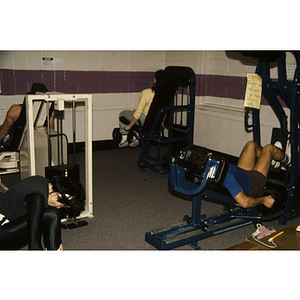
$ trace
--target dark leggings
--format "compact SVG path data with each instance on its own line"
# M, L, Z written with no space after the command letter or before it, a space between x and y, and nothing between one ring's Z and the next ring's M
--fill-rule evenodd
M61 243L61 222L60 211L54 207L49 207L45 208L44 199L42 195L37 193L26 195L25 201L27 204L27 214L12 221L0 227L0 249L7 250L19 249L28 244L28 248L31 250L41 250L43 249L41 241L43 236L44 247L50 250L57 250Z

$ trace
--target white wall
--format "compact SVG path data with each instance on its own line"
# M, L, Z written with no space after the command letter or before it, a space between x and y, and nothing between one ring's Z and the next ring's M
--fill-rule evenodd
M252 133L246 133L244 126L244 116L245 112L243 98L239 100L222 97L203 96L196 99L195 129L194 144L233 155L239 156L242 148L247 141L253 139ZM255 73L256 65L256 60L245 58L237 53L229 53L225 51L192 51L188 52L167 52L166 57L166 65L186 65L192 67L196 74L204 74L230 76L247 77L247 73ZM278 121L272 109L268 106L262 105L260 110L261 132L261 141L262 145L269 143L271 139L272 128L280 126ZM295 68L295 61L292 55L288 52L287 57L288 78L291 79ZM271 78L278 78L276 65L271 65ZM288 109L286 112L289 115Z
M48 70L53 71L58 70L81 71L127 71L132 72L145 71L154 72L165 67L165 51L0 51L0 69L27 70ZM134 109L137 105L139 98L139 93L119 94L121 93L111 94L106 93L104 94L93 94L93 140L107 140L112 138L112 129L118 126L118 116L120 111L126 109ZM6 112L11 105L15 103L22 103L25 95L13 95L5 96L0 94L0 123L4 120ZM79 125L77 129L77 141L84 141L84 135L82 126L84 119L79 115L77 122ZM69 121L64 126L70 141L72 141L72 135L70 130ZM49 63L42 60L43 57L52 57L54 61ZM70 118L70 112L66 111L66 118Z
M169 65L188 66L192 68L197 75L214 75L244 77L249 73L255 73L256 61L244 58L240 55L223 51L0 51L0 69L27 70L53 70L96 71L125 71L136 72L140 71L151 72L164 68ZM195 144L234 155L239 155L241 148L247 140L252 139L252 134L247 134L244 129L244 116L243 99L232 99L224 97L198 96L196 100L195 135ZM118 115L121 110L128 109L134 109L138 103L139 93L103 93L93 94L93 140L106 140L111 139L112 129L118 126ZM261 106L261 120L262 142L264 144L270 141L271 128L279 124L269 106ZM15 95L5 96L0 94L0 122L4 119L7 109L14 103L21 103L24 95ZM78 125L77 141L83 140L82 121L79 117L77 121ZM292 56L288 55L287 61L291 74L296 64ZM271 77L277 78L277 70L274 66L271 71ZM41 59L45 57L53 57L53 63L48 63ZM67 123L65 128L69 136L69 128ZM69 118L68 111L65 118ZM228 86L228 89L236 87Z

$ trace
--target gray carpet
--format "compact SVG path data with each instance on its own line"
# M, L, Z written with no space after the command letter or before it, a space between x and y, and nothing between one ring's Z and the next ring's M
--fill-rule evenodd
M94 168L94 218L88 220L88 226L71 230L69 229L63 230L63 242L65 248L75 250L157 250L145 241L145 233L150 230L181 222L185 214L191 215L192 201L181 199L170 194L168 190L168 176L157 174L148 169L140 170L137 165L137 159L140 152L140 148L95 151L93 156ZM255 227L251 225L199 241L199 246L204 250L220 250L244 242L246 237L250 236ZM202 203L202 212L209 216L214 215L223 211L223 205L207 200ZM265 224L266 226L280 229L300 223L299 218L290 221L285 225L279 225L277 220ZM173 250L194 250L190 246L186 245Z
M133 149L129 148L123 149L93 151L93 176L94 180L93 185L94 196L93 200L94 218L87 219L88 226L72 229L62 229L62 236L64 248L68 250L157 250L145 241L145 233L150 230L181 222L184 215L191 215L192 202L171 195L168 190L168 176L156 174L147 168L144 172L138 168L137 161L140 151L140 147ZM199 241L199 245L202 250L220 250L243 242L255 230L253 224L245 227ZM202 202L202 213L208 216L223 212L223 205L207 200ZM273 227L279 230L300 223L300 218L288 221L286 225L279 225L277 220L264 224L268 227ZM84 154L77 154L77 160L81 167L81 176L84 177ZM2 180L10 187L17 179L15 175L9 175ZM186 245L173 250L195 250Z

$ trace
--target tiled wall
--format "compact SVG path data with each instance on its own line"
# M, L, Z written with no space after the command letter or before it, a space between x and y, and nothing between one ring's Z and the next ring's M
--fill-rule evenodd
M22 103L25 92L29 92L32 82L43 82L49 90L65 93L89 93L93 94L94 140L102 140L111 139L112 129L118 125L118 113L124 109L134 109L137 103L140 91L152 85L154 72L165 67L165 52L160 51L48 51L1 51L0 56L1 88L0 99L0 122L4 119L7 109L14 103ZM78 140L83 138L79 128Z
M57 91L65 93L91 93L93 97L94 140L104 140L111 139L112 129L118 125L118 113L124 109L134 109L137 104L140 91L152 85L154 72L158 69L162 69L169 65L188 66L195 70L197 83L196 92L197 109L195 127L195 144L209 147L213 149L237 155L245 141L251 139L251 135L245 133L243 126L244 109L243 104L244 99L247 73L255 73L256 60L243 58L239 53L221 51L4 51L0 52L1 91L0 96L0 123L4 117L6 111L12 103L22 103L24 94L30 89L31 84L36 81L45 83L49 90ZM262 104L262 142L269 142L270 128L278 123L264 98ZM276 67L271 69L271 76L277 78ZM287 60L290 66L296 65L289 55ZM228 144L228 140L235 141Z
M243 58L240 54L232 52L218 51L217 52L209 51L204 54L205 58L205 65L203 69L205 73L216 74L220 76L224 75L223 82L219 80L214 89L215 91L222 90L224 91L218 95L204 95L200 101L204 106L199 106L196 116L196 121L195 140L201 145L205 146L238 156L243 146L247 141L252 139L252 133L246 133L244 127L244 102L246 78L247 73L254 73L257 65L257 61L249 58ZM272 109L269 105L266 99L262 96L262 104L260 112L261 134L261 142L264 145L270 142L273 127L280 127L279 122ZM295 60L291 53L287 53L287 59L286 59L288 74L288 79L292 79L295 67ZM271 64L271 68L270 72L271 78L278 78L276 62L275 64ZM285 108L287 114L289 117L289 110ZM217 105L217 107L208 106L211 104ZM282 102L283 106L287 106ZM221 88L222 84L225 87Z

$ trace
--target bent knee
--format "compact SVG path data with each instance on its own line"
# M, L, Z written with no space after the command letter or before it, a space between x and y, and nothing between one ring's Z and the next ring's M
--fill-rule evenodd
M278 150L280 149L271 144L268 144L266 145L262 148L263 153L264 152L268 152L273 153L277 151Z
M258 156L261 149L260 145L258 144L254 141L248 141L245 145L243 150L248 152L249 151L255 151L255 152Z
M254 141L248 141L245 146L246 147L255 147L260 146Z

